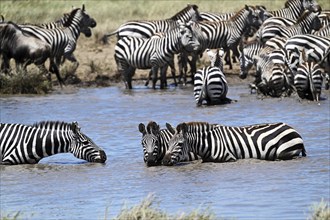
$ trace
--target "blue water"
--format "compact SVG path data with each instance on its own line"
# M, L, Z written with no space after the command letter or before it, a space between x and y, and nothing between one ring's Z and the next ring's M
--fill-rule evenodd
M123 206L130 207L139 203L150 194L155 195L155 207L172 214L186 213L197 208L203 209L208 208L218 217L245 219L306 219L311 213L310 206L323 200L329 201L330 189L330 106L329 99L323 100L320 104L304 101L300 103L296 97L279 99L275 98L257 99L255 95L250 95L247 86L230 86L228 97L239 101L228 105L196 108L191 87L185 88L171 88L164 91L147 89L137 85L133 91L126 91L121 86L104 88L68 89L47 96L13 96L0 98L0 122L22 123L29 124L43 120L78 121L82 131L93 139L95 143L104 149L108 157L106 164L90 164L76 158L70 154L59 154L42 160L36 165L1 166L0 195L1 213L14 213L19 210L23 217L30 219L110 219L118 215ZM241 160L237 162L220 164L195 162L173 167L153 167L147 168L144 164L141 143L141 135L138 130L138 123L147 123L152 119L164 127L167 121L174 126L180 122L199 121L235 126L269 122L284 122L294 127L303 137L308 156L294 160L273 162L254 160ZM324 91L323 96L329 98L329 91Z

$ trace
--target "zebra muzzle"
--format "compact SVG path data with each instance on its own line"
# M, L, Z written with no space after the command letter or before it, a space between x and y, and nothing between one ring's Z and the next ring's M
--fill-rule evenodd
M99 163L105 163L105 162L107 159L107 157L104 151L102 150L99 151L99 156L95 157L94 162Z

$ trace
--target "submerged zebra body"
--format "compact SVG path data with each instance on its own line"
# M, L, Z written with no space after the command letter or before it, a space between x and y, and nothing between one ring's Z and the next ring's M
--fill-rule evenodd
M181 161L181 158L185 156L188 151L196 153L205 162L228 162L246 158L252 158L266 160L287 160L301 155L306 157L306 153L302 138L296 130L289 126L283 123L265 124L260 124L241 127L236 127L224 126L217 124L211 124L203 122L191 122L189 123L181 123L175 129L167 123L167 128L174 134L169 143L169 148L163 160L164 165L173 165Z
M22 164L34 164L39 162L42 158L59 153L71 152L75 157L92 162L104 163L106 160L106 153L94 143L91 139L81 132L77 122L69 123L61 122L45 121L33 125L13 124L0 123L0 152L1 164L9 165Z
M152 121L148 123L147 127L142 123L139 124L138 128L139 130L142 134L142 138L141 143L143 148L144 156L144 161L147 166L152 166L161 165L162 160L165 154L168 149L168 143L172 136L173 136L171 132L169 130L165 129L160 129L159 125L155 122ZM187 161L197 160L198 158L197 154L189 153L187 158L183 159Z
M232 101L226 97L228 91L228 87L227 82L225 76L223 72L223 64L222 62L223 50L214 52L210 50L207 50L211 63L211 65L198 70L197 71L194 77L194 95L197 105L202 105L204 100L208 105L219 104L224 104Z

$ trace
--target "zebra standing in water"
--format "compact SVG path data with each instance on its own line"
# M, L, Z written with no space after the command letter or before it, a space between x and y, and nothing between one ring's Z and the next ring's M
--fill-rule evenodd
M174 55L182 51L183 49L187 51L197 51L200 47L199 42L195 35L194 30L191 29L190 22L186 24L181 24L177 28L165 33L164 37L146 38L125 37L120 39L115 46L115 58L119 72L123 77L127 89L132 89L132 78L137 68L142 69L147 69L151 68L153 71L153 81L157 81L157 69L165 65L173 59ZM161 88L164 88L164 77L162 77ZM153 88L155 88L155 83L153 83Z
M105 152L94 143L91 139L81 132L77 122L70 123L48 121L37 123L31 126L19 124L12 124L0 123L0 152L1 164L9 165L22 164L34 164L39 162L42 158L59 153L71 152L76 157L85 160L89 162L104 163L107 158Z
M203 122L192 122L188 123L180 123L175 130L171 125L167 124L167 128L174 134L169 143L169 149L166 153L163 160L163 165L174 165L181 161L189 151L196 153L205 162L228 162L246 158L252 158L266 160L288 160L297 157L301 154L305 157L306 153L302 138L296 130L289 126L283 123L265 124L260 124L241 127L236 127L224 126L217 124L211 124Z
M51 55L55 60L55 64L51 66L56 74L59 80L60 84L63 84L63 80L60 75L59 70L59 64L61 56L65 56L70 55L75 48L76 47L76 43L81 31L81 27L91 27L96 22L85 12L85 6L83 5L82 9L78 8L73 10L70 14L66 23L63 28L48 29L41 27L30 25L25 25L22 29L26 32L33 36L38 38L46 42L51 45L52 51Z
M229 103L232 101L226 97L228 91L228 87L227 82L225 76L223 72L223 68L222 57L224 53L223 50L216 50L215 54L212 50L207 50L207 52L211 61L211 65L198 70L197 71L194 77L194 95L196 102L198 106L202 105L204 100L208 105Z
M155 122L154 121L150 121L147 126L147 127L142 123L139 124L138 128L139 130L142 134L142 138L141 143L143 148L144 156L144 161L147 166L152 166L161 165L162 160L165 154L168 149L168 143L172 136L173 136L171 132L169 130L165 129L160 129L159 125ZM197 160L199 156L195 155L197 154L189 153L187 158L183 159L189 161Z
M315 101L319 102L322 88L323 78L323 70L318 63L309 59L304 49L299 53L301 54L300 59L300 63L297 68L297 71L294 77L294 85L300 98L304 99L305 98Z

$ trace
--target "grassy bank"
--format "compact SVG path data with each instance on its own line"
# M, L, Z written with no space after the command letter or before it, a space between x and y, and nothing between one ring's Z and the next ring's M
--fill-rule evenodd
M84 36L80 36L76 49L74 53L80 65L72 72L72 63L66 61L60 70L63 79L68 75L75 77L74 82L79 82L84 85L108 86L114 81L119 82L121 78L117 74L117 67L114 58L114 47L116 43L116 37L110 37L109 44L104 45L101 40L104 34L114 31L123 23L129 20L143 20L162 19L169 18L178 12L189 4L195 4L199 6L199 11L212 12L232 12L240 10L245 4L252 5L264 5L269 10L276 10L284 7L285 0L277 0L273 1L265 0L223 0L219 1L209 0L161 0L153 1L137 0L111 1L105 0L95 1L89 0L83 1L71 0L65 1L55 0L28 0L20 1L10 0L0 1L0 14L4 16L5 20L20 23L45 23L54 21L60 18L63 14L72 11L72 6L81 7L84 3L87 13L97 21L97 26L92 29L93 35L89 39ZM149 71L141 70L137 70L133 80L146 78ZM327 0L317 0L323 9L330 9L330 2ZM238 63L234 65L234 74L238 75ZM34 71L34 64L28 67ZM226 65L225 67L225 74L229 73ZM15 90L26 90L24 89L13 89ZM67 84L71 84L70 80ZM5 92L0 91L0 94Z
M155 198L152 196L148 196L139 204L132 207L128 207L124 206L121 211L113 220L170 220L174 219L179 220L213 220L226 219L215 215L213 212L208 209L196 209L189 213L169 214L165 212L158 208L155 204ZM330 210L329 203L322 200L321 202L311 205L308 211L310 213L306 220L330 220ZM1 220L12 220L29 219L33 219L33 214L30 217L20 212L12 213L8 214L1 211ZM105 220L109 219L108 215L108 211L106 208L104 219Z

